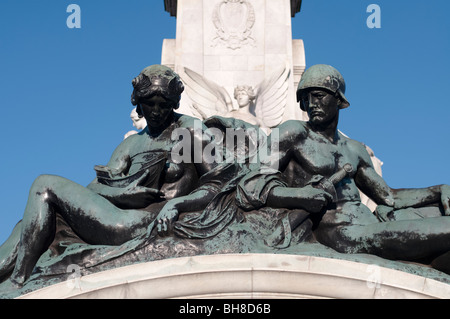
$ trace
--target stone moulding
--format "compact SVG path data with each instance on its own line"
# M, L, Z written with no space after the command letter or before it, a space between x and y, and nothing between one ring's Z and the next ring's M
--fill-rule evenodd
M62 282L18 297L22 299L76 298L198 298L331 298L360 298L367 299L380 298L384 299L397 298L450 298L450 285L431 279L392 269L351 261L312 256L271 254L231 254L187 257L170 259L139 264L114 269L81 277L77 285Z
M169 12L171 16L175 16L176 18L177 12L177 0L164 0L165 11Z
M177 6L178 0L164 0L165 11L169 12L171 16L177 17ZM291 0L291 16L295 18L296 13L300 12L301 8L302 0Z
M300 12L301 10L302 0L291 0L291 16L294 17L295 17L296 13Z

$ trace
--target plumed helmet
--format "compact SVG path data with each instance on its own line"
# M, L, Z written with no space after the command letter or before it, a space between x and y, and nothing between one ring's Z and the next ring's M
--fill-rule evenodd
M302 96L302 91L308 89L314 88L318 88L325 89L333 93L337 93L340 97L343 103L342 102L341 108L345 108L351 105L350 104L344 95L345 93L346 85L343 77L340 72L330 65L319 64L309 67L304 73L298 85L297 92L297 102L300 102L301 109L305 112L305 108L301 100Z

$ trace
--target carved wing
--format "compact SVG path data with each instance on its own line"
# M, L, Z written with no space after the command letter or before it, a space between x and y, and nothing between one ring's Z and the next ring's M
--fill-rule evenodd
M264 128L272 128L280 124L282 120L287 102L288 94L290 71L288 63L278 70L271 76L267 78L258 86L257 91L256 105L255 110L256 116Z
M200 118L205 119L215 115L224 115L232 110L233 106L231 98L225 89L212 81L208 80L203 76L187 68L184 68L180 75L182 80L185 85L185 90L192 102L191 108L193 113Z

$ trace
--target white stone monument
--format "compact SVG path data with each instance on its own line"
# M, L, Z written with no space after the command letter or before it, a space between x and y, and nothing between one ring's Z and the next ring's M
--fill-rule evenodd
M258 119L262 127L273 127L288 119L304 119L304 115L297 105L295 93L298 82L305 69L305 54L302 40L292 40L291 18L300 10L301 0L165 0L165 9L177 18L176 39L164 39L161 64L171 67L182 77L186 87L179 112L203 118L213 115L231 116L230 112L239 110L238 101L233 98L235 88L239 86L250 86L255 90L256 96L254 109L249 112Z

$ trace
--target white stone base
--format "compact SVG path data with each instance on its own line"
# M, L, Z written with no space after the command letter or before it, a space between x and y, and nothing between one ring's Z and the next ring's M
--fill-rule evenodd
M262 298L450 298L450 285L434 280L387 268L349 261L321 257L273 254L240 254L238 255L218 255L178 258L133 265L90 275L61 283L18 297L22 299L89 298Z

